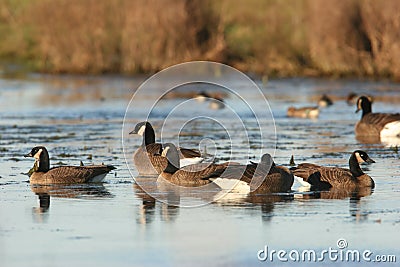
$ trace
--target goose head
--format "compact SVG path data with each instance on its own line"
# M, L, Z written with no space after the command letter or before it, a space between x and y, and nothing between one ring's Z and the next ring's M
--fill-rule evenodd
M359 164L364 163L375 163L375 161L370 158L367 153L361 150L357 150L353 152L353 153L356 159Z
M179 169L180 167L180 160L179 153L175 145L171 143L167 143L163 145L163 152L162 150L161 156L165 157L168 161L168 165L166 169L164 171L166 172L173 173Z
M203 91L199 92L195 97L195 99L199 102L203 102L207 100L207 99L211 97L207 92Z
M41 172L45 172L48 171L50 166L49 161L49 157L47 149L43 146L37 146L33 148L32 149L28 154L24 155L24 157L32 157L35 159L35 163L37 167L37 171Z
M135 129L128 133L131 134L137 134L141 136L143 136L147 127L150 128L152 128L151 124L149 122L145 121L141 122L137 124L136 123Z
M370 98L369 98L365 96L362 96L358 98L357 103L357 108L356 113L362 110L363 114L361 115L364 116L364 115L372 112L372 110Z
M135 129L128 133L131 134L137 134L144 137L143 140L145 145L155 143L155 133L153 128L149 121L144 121L139 123L135 125Z
M275 166L275 164L273 160L271 155L269 153L265 153L261 158L261 159L260 163L265 165L267 166L271 166L271 167Z

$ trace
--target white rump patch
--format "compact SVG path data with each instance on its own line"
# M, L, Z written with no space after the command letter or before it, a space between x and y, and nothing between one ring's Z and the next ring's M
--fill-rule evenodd
M317 118L319 115L319 110L317 109L313 109L315 110L310 110L308 114L309 117L312 118Z
M180 159L180 166L183 167L189 165L201 163L201 162L205 159L200 157L197 157L193 158L184 158Z
M98 175L90 179L89 182L91 182L98 183L103 181L103 180L107 174L108 173L103 173L105 174Z
M201 95L200 95L195 98L198 102L205 102L206 98L205 96Z
M384 137L399 137L400 139L400 121L393 121L395 122L387 123L381 131L380 134L381 138Z
M250 185L247 183L243 181L237 179L217 178L215 179L209 179L212 181L217 185L223 190L227 190L228 191L237 193L246 194L250 193Z
M298 182L300 183L302 187L310 188L311 186L311 184L303 180L303 178L297 176L293 176L296 178L297 182Z

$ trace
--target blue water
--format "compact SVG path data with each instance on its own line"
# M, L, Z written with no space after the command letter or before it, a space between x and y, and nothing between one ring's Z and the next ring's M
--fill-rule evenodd
M292 195L237 196L208 204L201 194L179 197L176 203L201 205L193 208L170 206L147 195L134 182L131 173L136 177L135 168L129 169L125 161L123 144L128 155L140 145L140 139L125 134L148 115L145 108L164 87L153 88L128 115L123 126L125 112L132 95L144 79L112 76L97 77L32 75L23 80L0 79L0 140L1 144L0 199L0 266L7 266L147 266L247 266L281 264L279 260L260 262L256 254L267 245L269 249L297 250L338 248L336 243L341 237L347 241L348 249L371 250L374 255L396 255L400 261L399 153L385 144L366 144L355 139L353 129L360 115L354 113L356 107L347 105L344 99L350 91L370 94L377 97L373 107L375 111L399 112L399 102L378 100L384 96L400 98L400 85L395 83L346 80L287 79L271 80L264 84L257 81L272 110L272 116L262 100L243 84L237 84L238 92L245 97L254 112L266 115L256 120L251 110L239 99L232 96L226 97L227 108L220 110L209 110L207 104L193 102L174 110L173 116L168 117L173 107L179 107L183 99L165 99L159 102L151 115L151 119L163 142L178 141L185 146L194 147L203 139L214 140L214 152L221 161L229 159L243 163L256 159L263 152L273 153L276 164L288 165L291 154L297 163L306 161L319 164L346 167L350 153L356 149L364 149L376 163L362 168L375 180L376 188L362 196L336 196L321 194L319 198L299 191L299 185L295 182ZM108 175L103 184L59 186L31 186L25 173L33 166L33 160L22 157L35 145L44 145L48 148L53 166L62 163L78 165L81 160L86 164L97 163L112 164L118 168ZM335 105L321 110L318 120L309 120L286 118L286 111L289 106L315 105L315 99L324 92L335 97ZM222 123L224 127L208 119L200 119L183 127L184 134L178 138L177 131L190 119L200 114ZM158 186L153 180L144 180L150 188ZM175 193L160 196L161 199L176 198ZM261 135L258 129L259 122L266 127ZM238 118L245 122L246 133L238 122ZM381 265L395 266L394 262ZM329 265L335 262L324 260ZM217 90L210 85L209 90Z

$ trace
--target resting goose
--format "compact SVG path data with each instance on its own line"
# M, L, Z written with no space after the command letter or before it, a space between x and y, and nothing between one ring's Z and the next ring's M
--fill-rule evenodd
M35 165L32 173L30 177L30 184L71 184L76 183L99 182L103 180L107 173L116 168L111 165L99 165L77 166L64 166L54 167L50 169L50 164L49 155L47 149L43 146L39 146L32 148L31 152L24 156L27 157L31 157L35 158Z
M358 121L355 127L355 132L357 136L371 136L390 137L400 137L400 113L393 114L387 113L372 113L372 106L371 102L369 98L365 96L361 96L357 102L357 108L356 112L362 110L362 115L360 121Z
M225 184L227 179L236 182L236 184L232 190L247 193L251 192L256 193L273 193L290 191L292 185L294 181L293 175L288 168L281 166L277 166L274 162L270 154L266 153L262 157L259 163L252 162L246 165L240 165L230 164L221 176L213 181L222 188L227 189L232 189L232 187L226 188Z
M319 98L318 105L321 107L325 107L333 105L333 102L330 97L329 97L325 94L323 94L320 99Z
M137 124L133 130L128 134L137 134L143 136L143 140L142 144L134 153L133 157L134 163L140 175L155 175L160 173L164 169L159 169L156 164L155 166L151 163L153 155L160 155L163 149L161 143L155 143L155 132L152 126L149 122L145 121ZM201 157L201 152L196 150L183 148L179 148L180 162L180 166L185 166L191 164L200 163L205 159Z
M358 188L367 187L375 188L373 179L362 171L359 165L361 163L372 163L376 162L370 158L366 152L360 150L356 150L351 154L349 161L349 169L336 167L326 167L308 163L304 163L300 164L296 167L291 168L297 180L304 186L311 187L311 190L327 190L331 188L336 188L346 190L354 190Z
M287 111L287 116L289 117L306 118L310 118L315 119L313 118L318 118L319 114L319 108L317 107L303 107L301 108L289 107Z
M187 187L195 187L205 185L211 183L211 178L218 177L226 169L226 164L201 163L189 165L184 167L180 168L179 157L179 153L175 145L171 143L164 144L164 147L161 156L166 159L167 165L164 170L160 174L159 179L164 179L174 184Z
M219 97L214 97L216 98L211 98L209 101L209 108L213 110L217 110L225 108L225 104L223 99Z
M206 92L204 91L199 92L201 93L196 94L194 98L199 102L204 102L210 98L212 97Z

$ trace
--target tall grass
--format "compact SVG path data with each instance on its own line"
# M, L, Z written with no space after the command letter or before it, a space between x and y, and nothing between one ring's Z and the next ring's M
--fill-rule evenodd
M400 78L400 64L398 60L400 53L400 2L396 0L377 1L371 0L326 1L318 0L170 0L109 0L105 1L91 0L0 0L0 61L24 61L38 71L60 73L127 73L154 72L171 65L190 60L214 60L232 65L242 70L264 74L284 76L303 75L347 75Z

